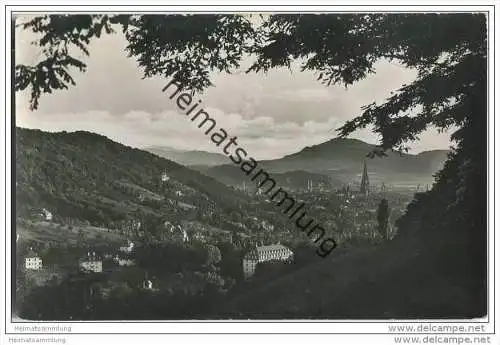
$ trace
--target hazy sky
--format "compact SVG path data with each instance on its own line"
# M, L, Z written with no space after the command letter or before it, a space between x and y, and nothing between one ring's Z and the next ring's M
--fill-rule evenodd
M257 74L246 74L242 71L232 75L214 74L212 80L215 85L196 97L202 99L205 110L232 136L237 135L239 146L246 148L249 155L259 159L275 158L298 151L305 147L324 142L336 136L335 130L345 121L360 114L362 106L374 101L381 102L394 90L414 80L416 73L393 63L381 62L376 65L376 74L346 89L340 86L326 87L317 82L313 74L283 69ZM195 150L220 151L201 130L178 110L176 104L161 92L167 81L162 79L141 79L142 73L134 59L127 58L124 49L126 41L122 34L116 33L92 42L90 46L90 57L84 58L88 66L87 73L74 72L73 76L77 85L67 90L41 95L39 110L31 112L28 108L28 92L17 94L17 107L16 122L18 126L53 131L87 130L105 135L112 139L130 146L141 147L153 145ZM421 140L411 145L413 153L431 149L447 149L449 145L449 134L439 134L433 129L421 135ZM38 50L28 44L34 35L17 31L16 62L32 64L40 57ZM372 143L377 143L377 137L368 130L356 132L352 137Z

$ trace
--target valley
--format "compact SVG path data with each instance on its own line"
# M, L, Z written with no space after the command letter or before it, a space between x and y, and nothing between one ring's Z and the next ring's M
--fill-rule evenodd
M94 318L98 308L103 318L111 318L114 314L106 309L112 299L116 303L129 303L133 295L149 304L161 298L169 300L199 300L203 307L192 310L190 317L201 317L228 312L233 299L295 275L325 265L315 251L315 245L256 185L234 166L216 165L187 167L154 154L125 146L90 132L52 133L18 128L16 134L16 180L17 248L19 280L20 314L25 318L52 316L43 306L33 307L31 296L45 295L49 298L66 284L82 291L81 300L64 315L82 318ZM311 154L305 153L306 158L300 158L302 169L286 171L286 166L296 169L296 158L284 157L282 162L262 162L266 166L279 170L272 175L301 202L307 205L307 215L323 226L339 245L326 261L335 260L344 255L373 250L398 235L398 220L416 192L425 192L410 183L408 187L393 188L389 185L378 185L373 173L366 175L372 182L366 192L360 192L361 169L354 171L356 165L365 163L364 156L355 156L346 161L344 169L332 168L339 160L323 164L320 168L330 167L327 174L315 172L311 164L303 162ZM293 263L284 266L259 263L249 277L242 263L253 249L281 245L293 252ZM384 236L377 228L377 210L382 199L389 200L390 211L388 231ZM23 259L33 251L40 258L41 266L34 271L23 268ZM155 314L161 318L178 318L187 311L179 304L177 308L168 308ZM96 284L99 288L97 300L89 300L86 291ZM82 270L82 262L93 265L93 272ZM145 311L135 310L137 317L153 317ZM420 177L426 169L420 168ZM122 250L131 244L130 250Z

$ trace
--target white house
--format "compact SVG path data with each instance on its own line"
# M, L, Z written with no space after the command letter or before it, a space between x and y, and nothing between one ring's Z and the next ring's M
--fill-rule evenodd
M263 262L273 261L292 262L294 253L288 248L280 244L272 244L274 245L260 246L256 246L256 248L246 254L243 260L243 272L246 279L252 277L255 272L256 267L258 263Z
M166 182L170 180L170 178L166 172L163 172L161 176L161 180L162 182Z
M101 258L97 256L95 252L91 253L89 252L84 258L80 260L80 265L79 265L82 270L87 271L95 272L97 273L102 272L102 262Z
M153 290L153 284L151 280L147 279L143 281L142 288L145 289L149 290Z
M189 241L189 236L187 234L186 230L184 229L179 225L175 228L180 232L182 232L183 240L184 244L185 243Z
M48 210L44 208L40 209L36 209L33 214L33 216L40 220L51 221L53 220L53 214Z
M151 290L151 291L156 290L157 292L157 289L155 288L153 283L152 280L149 279L148 274L146 271L145 277L140 286L142 289Z
M43 207L42 211L46 221L51 221L53 218L53 216L51 212L44 208Z
M128 245L123 247L120 247L119 250L126 253L131 253L134 248L134 243L130 241L128 241Z
M42 268L42 260L38 254L36 254L30 247L30 251L27 254L25 258L25 268L31 270L38 270Z

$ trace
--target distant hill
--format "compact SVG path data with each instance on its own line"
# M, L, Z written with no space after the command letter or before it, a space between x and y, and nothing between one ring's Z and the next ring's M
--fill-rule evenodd
M338 183L357 183L360 179L363 163L366 159L370 180L374 184L381 184L406 185L431 184L433 180L433 174L441 168L447 156L448 150L436 150L423 152L417 155L388 152L386 157L376 157L372 159L365 157L377 146L355 139L336 138L321 144L305 148L299 152L285 156L279 159L265 160L259 162L267 171L279 174L294 171L301 171L328 176ZM237 167L229 165L225 165L202 169L203 172L227 184L238 171Z
M90 221L96 224L103 224L109 221L119 220L136 213L162 215L175 211L174 206L168 204L169 198L175 199L179 190L187 197L198 202L211 203L220 207L231 207L244 198L241 194L202 174L154 154L120 144L100 135L84 131L51 133L35 130L16 128L16 201L18 214L29 213L32 208L48 208L58 216L72 217ZM164 171L169 175L168 190L161 189L161 175Z
M168 147L151 146L144 148L144 150L155 154L161 157L166 158L182 165L189 166L214 166L219 165L226 164L230 162L228 157L222 154L203 151L193 150L181 150Z
M388 152L386 157L376 157L372 159L367 158L366 155L377 147L356 139L336 138L321 144L305 148L298 152L279 159L265 161L261 161L270 171L281 172L295 170L304 170L318 172L337 172L350 171L360 173L364 160L367 160L368 167L371 172L391 174L391 173L428 174L434 174L437 164L442 164L446 158L447 150L439 150L424 152L418 155L402 154L395 152Z

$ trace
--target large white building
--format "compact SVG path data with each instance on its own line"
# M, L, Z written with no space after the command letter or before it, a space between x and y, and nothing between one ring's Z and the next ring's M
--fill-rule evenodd
M272 261L276 261L289 262L293 261L293 252L288 248L280 244L272 244L274 245L260 246L256 246L256 248L246 254L243 260L243 272L246 279L252 277L255 272L256 267L258 263Z
M25 258L25 268L31 270L38 270L42 268L42 260L30 247L30 251L27 254Z

